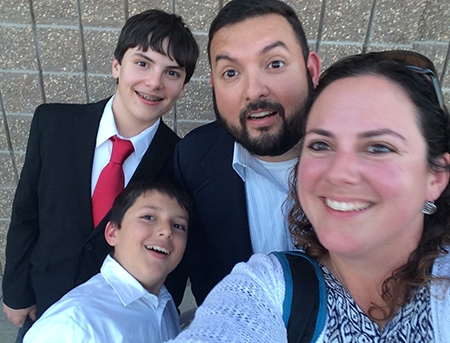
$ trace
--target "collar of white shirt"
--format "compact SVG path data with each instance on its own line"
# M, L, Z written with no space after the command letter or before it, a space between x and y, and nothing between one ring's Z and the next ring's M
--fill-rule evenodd
M155 135L160 123L160 118L151 126L146 129L137 135L133 137L129 138L125 138L119 135L115 122L112 107L113 101L115 96L113 96L107 103L104 109L103 114L100 121L98 130L96 144L96 148L97 148L111 137L116 135L120 138L127 139L131 140L134 148L134 152L138 162L140 161L147 150L151 142Z
M143 300L156 309L158 306L159 302L165 303L170 300L170 295L163 285L158 297L148 291L126 270L113 258L108 254L101 268L101 273L105 280L113 289L125 307L138 300Z
M234 144L232 167L245 183L246 181L246 168L250 169L254 172L263 177L284 192L289 192L288 188L287 175L297 162L298 158L281 162L269 162L263 161L252 155L243 146L236 142Z

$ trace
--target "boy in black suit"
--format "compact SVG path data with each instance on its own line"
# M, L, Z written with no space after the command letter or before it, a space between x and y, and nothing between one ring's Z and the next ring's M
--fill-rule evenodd
M4 311L11 322L21 327L27 318L28 326L64 294L97 273L109 250L103 234L109 216L108 211L114 196L110 194L108 200L102 195L95 205L96 192L108 191L118 182L116 193L130 181L137 181L149 178L173 178L173 150L179 139L160 119L163 114L167 113L182 94L194 71L199 52L195 39L180 17L157 10L150 10L131 17L122 29L112 62L112 74L117 80L117 89L113 97L93 104L80 105L70 104L46 104L38 107L32 121L25 162L14 200L11 221L7 239L5 271L3 281ZM126 144L128 149L118 167L113 157L117 141ZM113 168L117 174L102 175L104 169ZM96 206L107 202L107 206L96 211Z

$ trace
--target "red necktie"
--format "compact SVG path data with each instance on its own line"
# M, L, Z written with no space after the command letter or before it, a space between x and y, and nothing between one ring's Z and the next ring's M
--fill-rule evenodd
M123 190L125 182L122 166L124 162L134 150L134 148L130 140L125 140L121 139L116 136L110 138L113 144L111 156L109 163L104 167L99 176L92 198L92 206L94 226L95 228L97 226L110 209L116 196Z

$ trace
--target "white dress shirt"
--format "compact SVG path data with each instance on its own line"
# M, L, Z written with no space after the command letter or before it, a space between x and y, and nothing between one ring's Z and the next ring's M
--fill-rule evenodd
M180 331L178 314L171 296L163 285L158 297L150 293L114 259L108 255L103 264L100 272L85 283L72 290L46 311L27 333L24 339L24 343L72 342L87 342L91 343L108 342L131 342L160 343L175 337Z
M293 246L292 239L288 228L287 215L291 205L286 200L289 190L288 181L289 175L292 169L297 163L297 159L281 162L268 162L262 161L253 156L244 148L239 144L235 142L233 157L233 168L243 180L245 185L247 207L249 227L253 253L263 253L267 254L273 251L293 250Z
M141 160L151 143L155 135L160 123L160 118L151 126L135 136L130 138L122 137L118 132L115 122L112 107L114 96L107 102L105 107L99 124L94 155L91 180L91 196L92 196L100 174L103 169L108 163L110 159L112 148L112 143L109 138L115 135L123 139L129 139L132 143L135 151L126 159L123 165L123 168L125 180L125 187L129 182Z

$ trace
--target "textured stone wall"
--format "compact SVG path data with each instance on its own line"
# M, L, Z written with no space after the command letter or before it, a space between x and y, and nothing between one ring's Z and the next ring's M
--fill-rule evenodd
M19 0L0 0L0 262L3 269L4 251L13 197L24 159L29 127L35 107L44 102L74 102L81 103L97 101L113 93L115 84L110 74L112 57L119 31L128 17L138 12L151 8L158 8L181 15L192 30L200 46L201 56L197 69L185 95L164 118L181 137L195 127L214 119L210 100L209 71L206 50L208 25L227 0ZM450 73L449 69L450 49L450 0L288 0L289 4L294 7L303 23L311 48L317 51L322 60L324 68L340 57L363 51L391 49L410 49L423 53L435 62L443 85L446 102L450 105Z

